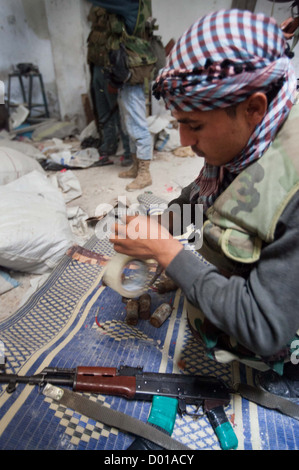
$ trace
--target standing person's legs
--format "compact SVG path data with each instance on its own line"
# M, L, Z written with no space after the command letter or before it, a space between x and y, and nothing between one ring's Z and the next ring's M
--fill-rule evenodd
M115 113L109 116L113 107L117 105L117 95L113 95L108 92L107 80L104 76L103 68L99 66L95 66L93 70L92 83L98 123L98 128L102 138L100 150L101 155L107 155L115 153L117 149L117 142L118 136Z
M142 188L152 184L149 168L152 157L152 138L148 128L146 116L146 107L144 91L142 85L125 85L119 92L119 104L121 116L127 132L130 138L131 151L134 157L134 163L132 168L126 172L123 172L118 176L126 178L137 178L125 188L129 191Z
M131 155L130 140L129 136L128 135L122 125L122 121L120 115L120 111L118 107L115 117L117 126L121 139L123 146L124 154L124 158L121 164L123 166L128 166L132 164L133 162ZM117 95L115 95L115 99L117 100Z

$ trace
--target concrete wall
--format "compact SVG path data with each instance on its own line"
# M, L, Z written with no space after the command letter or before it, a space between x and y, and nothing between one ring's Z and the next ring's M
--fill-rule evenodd
M89 25L87 21L87 15L91 4L86 0L1 0L0 11L0 42L1 46L0 69L0 79L4 82L7 91L8 75L13 69L15 65L21 62L31 62L38 66L43 76L50 109L51 116L63 119L75 119L81 128L85 126L85 118L81 99L81 95L89 91L89 71L86 62L86 42L89 32ZM230 8L233 0L212 0L208 2L203 0L152 0L153 10L153 16L157 18L159 26L159 32L165 45L172 38L177 39L193 21L207 12L223 8ZM290 16L290 2L278 4L268 0L257 0L255 11L260 11L274 16L280 22ZM19 86L15 80L12 91L13 97L18 104L21 100ZM299 44L295 49L295 57L293 61L299 77ZM35 101L40 102L41 98L36 90Z
M259 11L264 13L275 18L279 25L280 23L286 19L291 16L291 4L294 2L278 3L274 1L264 0L257 0L256 5L255 11ZM295 47L294 51L295 55L292 61L296 71L298 79L299 77L299 42ZM290 47L292 46L292 39L289 43Z
M43 76L51 116L63 119L75 119L82 128L85 124L85 117L82 109L81 94L87 93L89 86L89 75L86 60L86 41L89 28L87 17L90 5L86 0L1 0L0 11L0 42L1 46L0 69L0 80L4 81L6 93L8 84L8 75L15 69L16 63L27 62L37 65ZM17 78L12 78L12 97L16 103L22 102L19 84ZM35 81L36 87L34 102L42 103L38 82Z
M87 93L89 86L89 80L88 67L86 61L86 40L89 27L87 21L87 15L90 8L88 2L77 0L44 0L52 50L52 59L55 72L60 112L63 119L68 119L76 116L78 125L82 127L85 123L82 107L81 95Z
M23 62L31 62L38 65L43 75L46 86L48 99L52 112L59 113L59 107L57 93L56 79L52 56L52 49L44 1L29 0L25 1L17 0L2 0L0 8L0 42L1 46L0 67L0 79L5 83L7 91L8 74L12 72L16 64ZM12 85L12 93L17 102L21 101L20 94L20 89L17 80L13 78Z
M167 44L170 39L173 38L177 40L192 23L198 18L199 18L208 12L215 11L224 8L230 8L233 0L207 0L209 1L201 0L152 0L152 5L153 15L157 20L159 27L158 33L162 35L164 44Z

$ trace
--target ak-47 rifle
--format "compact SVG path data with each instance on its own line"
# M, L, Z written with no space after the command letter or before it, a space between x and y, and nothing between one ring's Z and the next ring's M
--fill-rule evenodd
M178 400L175 410L182 414L192 414L187 411L187 405L202 406L220 442L222 449L231 449L237 447L238 442L232 427L225 414L224 409L230 402L230 390L223 381L215 377L192 375L143 372L143 368L137 367L121 366L120 368L104 367L79 367L72 369L49 367L43 369L41 373L29 376L22 376L0 372L0 384L8 384L6 390L9 394L14 392L18 383L42 386L49 384L59 386L67 386L78 392L87 392L118 396L128 399L151 401L158 397L166 397ZM167 430L171 434L173 426L158 421L163 418L160 413L153 413L153 408L150 422ZM199 416L192 413L193 418Z

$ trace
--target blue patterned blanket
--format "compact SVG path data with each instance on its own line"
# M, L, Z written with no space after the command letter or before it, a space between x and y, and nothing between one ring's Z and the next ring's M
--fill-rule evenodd
M39 372L46 366L72 368L81 365L117 367L121 365L142 366L144 371L209 375L221 378L228 384L239 382L252 383L252 369L236 363L221 365L206 357L200 345L192 336L187 325L185 299L180 290L159 295L155 289L151 289L152 311L163 302L171 302L174 312L160 328L153 327L148 320L140 320L136 326L130 326L125 322L126 310L120 295L102 284L104 258L112 256L114 252L109 243L93 237L81 251L66 255L47 281L27 302L23 307L10 318L0 324L0 340L4 343L7 360L6 372L31 375ZM135 437L94 421L56 403L42 394L38 387L19 384L14 394L7 394L5 386L0 386L0 450L126 450ZM297 449L299 445L299 422L251 403L234 394L226 412L238 438L238 449ZM193 450L220 449L218 440L206 416L196 418L178 415L172 436ZM146 422L150 409L150 403L109 396L86 394L93 400Z

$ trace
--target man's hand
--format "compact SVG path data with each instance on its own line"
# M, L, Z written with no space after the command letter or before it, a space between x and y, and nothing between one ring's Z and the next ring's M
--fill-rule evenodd
M111 235L110 240L114 245L114 248L117 252L133 256L140 259L154 259L165 269L173 259L183 248L180 242L172 237L172 236L166 228L159 224L156 217L138 216L127 216L124 225L120 224L116 224L111 228L115 235Z

